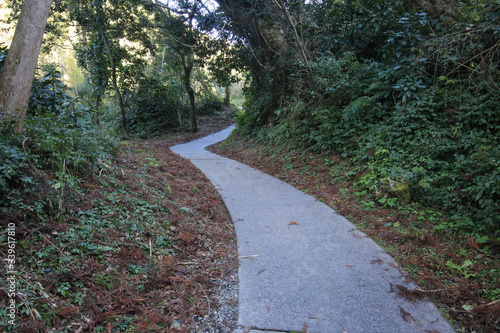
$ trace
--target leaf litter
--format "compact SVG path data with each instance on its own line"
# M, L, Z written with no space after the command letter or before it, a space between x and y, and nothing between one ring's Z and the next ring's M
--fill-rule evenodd
M230 217L219 195L203 174L186 160L172 153L169 146L204 136L227 127L233 119L227 118L203 122L198 133L171 133L160 139L124 141L114 163L100 170L93 179L86 179L65 210L74 212L58 219L50 217L45 221L17 212L1 212L0 224L3 228L14 222L17 227L16 267L18 288L15 298L18 309L15 327L9 326L5 322L0 327L2 331L14 329L18 332L119 332L123 331L146 332L199 332L204 322L219 306L216 289L222 279L235 280L238 263L234 231ZM219 324L218 332L231 332L236 326L236 317ZM4 308L9 300L6 292L0 292L0 305ZM5 277L5 267L1 267L0 276ZM91 224L82 224L85 219Z

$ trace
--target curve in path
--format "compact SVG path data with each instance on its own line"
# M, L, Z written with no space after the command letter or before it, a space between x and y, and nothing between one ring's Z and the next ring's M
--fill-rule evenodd
M323 203L283 182L248 166L206 151L205 147L223 140L229 135L233 126L223 131L192 142L172 147L172 151L188 159L206 175L220 193L234 222L241 265L239 269L239 312L237 333L270 331L275 332L302 332L305 327L309 333L327 333L334 332L363 333L455 332L433 303L426 301L411 302L396 295L390 284L416 288L413 284L405 282L405 277L397 268L395 261L383 250L348 221Z

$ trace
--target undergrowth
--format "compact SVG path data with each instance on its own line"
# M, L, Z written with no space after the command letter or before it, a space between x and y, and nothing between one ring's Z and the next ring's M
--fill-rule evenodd
M453 232L500 236L500 112L500 57L500 35L497 3L486 2L490 9L477 18L450 26L426 13L402 12L389 3L375 5L375 1L368 1L361 11L365 14L348 23L372 34L371 38L379 41L368 56L352 47L347 31L337 31L330 38L344 44L345 48L319 51L313 63L314 78L306 82L296 79L294 93L282 97L280 104L267 116L274 103L268 99L271 93L249 94L245 112L239 118L238 122L244 130L264 142L306 149L321 153L335 152L357 164L361 172L366 173L365 182L368 187L377 187L386 179L407 185L410 189L411 200L446 212L450 222L447 227ZM390 15L380 9L386 7L391 11ZM284 87L277 85L275 91Z
M175 134L172 140L119 142L95 122L95 114L76 99L69 96L56 68L48 65L46 73L36 78L27 121L22 134L15 134L6 122L0 119L0 232L1 255L4 260L0 273L3 284L0 291L0 331L5 332L128 332L167 331L186 332L197 327L196 318L204 318L215 306L211 291L214 281L234 269L233 230L226 210L212 186L195 168L169 150L170 143L182 141L183 133ZM231 121L231 110L203 120L199 135L207 134Z
M20 196L21 201L0 207L0 222L3 228L0 241L6 245L9 237L15 239L15 259L10 266L2 266L0 273L5 280L12 277L14 281L12 294L6 285L0 295L2 305L15 299L16 313L11 323L7 307L2 307L0 326L3 331L32 332L72 332L79 331L106 332L187 331L196 327L195 317L204 318L214 305L209 297L213 281L233 270L230 248L225 246L234 235L222 202L209 183L182 159L173 155L167 143L133 141L118 143L119 151L112 160L87 162L86 169L76 172L76 165L68 162L67 167L71 172L57 169L58 164L54 162L54 174L44 173L35 168L34 160L43 161L42 157L35 157L33 144L24 151L27 140L18 150L19 154L28 156L19 165L26 168L26 175L36 174L31 196ZM24 193L19 183L8 183L10 187ZM54 161L56 157L38 152L37 156L46 156L48 162ZM73 161L71 152L66 152L66 160ZM64 178L56 176L64 171ZM69 143L67 137L60 142Z

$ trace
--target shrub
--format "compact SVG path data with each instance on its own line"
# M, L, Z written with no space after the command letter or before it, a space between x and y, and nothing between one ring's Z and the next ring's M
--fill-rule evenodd
M137 89L131 96L131 101L132 106L128 115L130 131L137 134L147 133L152 134L157 134L169 128L180 127L180 120L186 108L181 99L182 96L179 85L171 82L166 84L156 77L146 77L139 80Z
M61 81L61 73L53 63L48 65L42 66L42 74L37 73L37 75L34 80L30 96L27 115L38 115L48 113L59 114L67 107L74 103L74 99L66 94L67 86Z
M3 162L0 168L0 213L15 212L23 214L33 221L44 220L58 215L68 207L70 200L79 190L79 185L83 178L97 174L112 154L116 147L114 139L90 121L90 115L88 111L83 105L75 103L71 105L58 105L59 115L41 109L39 115L28 117L25 126L25 132L21 134L14 134L2 121L0 149L0 157Z
M199 115L213 115L220 111L224 108L224 103L215 96L211 95L203 98L197 103L197 111Z

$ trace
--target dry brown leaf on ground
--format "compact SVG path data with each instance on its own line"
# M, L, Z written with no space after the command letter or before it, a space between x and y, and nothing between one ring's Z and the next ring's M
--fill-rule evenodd
M416 322L416 320L410 313L406 311L400 306L399 305L401 315L404 321L409 322L411 321Z

